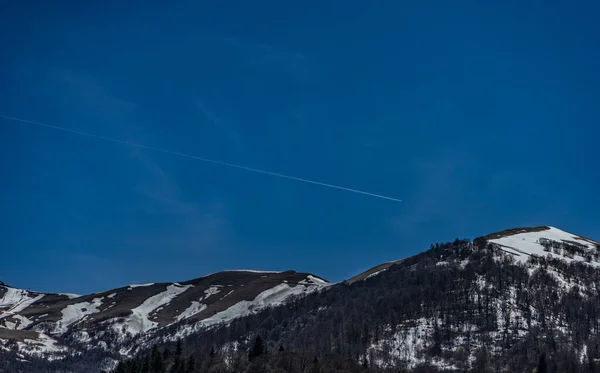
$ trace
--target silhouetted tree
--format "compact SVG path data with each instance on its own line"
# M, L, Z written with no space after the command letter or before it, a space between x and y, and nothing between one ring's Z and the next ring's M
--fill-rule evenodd
M181 356L183 350L182 343L181 339L178 339L176 344L176 348L175 352L176 356Z
M263 355L265 353L265 349L264 344L261 337L257 336L254 341L254 343L251 348L248 357L249 360L252 361L256 358Z
M158 348L155 344L152 349L151 358L151 364L150 371L153 373L163 373L165 368L164 367L164 362L162 354L159 352Z

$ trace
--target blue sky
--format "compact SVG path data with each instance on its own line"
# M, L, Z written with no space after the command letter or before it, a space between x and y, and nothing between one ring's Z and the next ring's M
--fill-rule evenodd
M399 203L215 165L85 137L0 118L0 280L18 287L44 291L93 292L132 283L186 280L224 269L242 268L307 271L337 281L385 261L398 259L426 249L432 243L462 237L469 238L515 226L550 225L600 239L598 144L600 112L600 28L597 24L598 4L554 5L539 1L433 2L230 2L145 3L144 7L120 2L61 2L29 4L8 0L0 13L0 113L176 151L392 196L404 200Z

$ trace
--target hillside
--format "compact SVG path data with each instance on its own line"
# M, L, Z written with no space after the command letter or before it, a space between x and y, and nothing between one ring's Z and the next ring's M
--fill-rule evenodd
M180 283L165 283L132 285L99 293L80 296L72 294L44 294L0 285L0 349L8 350L14 347L21 353L51 359L56 359L96 347L117 357L127 356L140 347L140 341L152 338L156 332L169 326L176 326L178 335L185 334L255 312L265 307L278 305L291 297L304 295L327 286L327 282L315 276L295 272L227 271Z
M183 340L185 353L194 355L202 369L220 371L302 372L309 371L324 372L530 372L540 364L546 365L548 372L593 372L599 370L600 346L600 274L594 254L600 246L597 242L549 227L505 231L471 241L463 240L434 245L427 251L364 276L364 280L342 283L289 304L232 322L229 327L200 333ZM261 360L248 361L247 352L253 351L256 336L262 339L268 352ZM216 345L219 358L212 357L210 351ZM572 242L586 242L579 247ZM553 251L549 256L546 245ZM523 233L536 234L522 237Z
M0 318L6 334L38 333L37 344L47 338L68 349L51 354L33 349L24 335L20 341L5 344L4 362L13 357L9 372L68 371L79 372L107 369L117 360L128 361L117 368L119 373L135 372L160 354L164 369L194 372L333 372L396 372L400 371L439 372L514 372L531 371L543 361L549 372L600 372L600 294L599 243L552 227L538 227L503 231L470 241L464 240L432 245L430 249L418 255L382 265L338 284L329 284L312 275L289 273L226 272L188 282L128 287L83 297L5 291L4 299L13 299ZM248 359L248 351L254 351L258 336L264 345L258 358ZM78 321L65 327L65 322L72 309L80 310ZM174 348L177 338L183 339L180 348ZM106 343L105 347L95 347L99 341ZM55 306L43 307L51 299Z

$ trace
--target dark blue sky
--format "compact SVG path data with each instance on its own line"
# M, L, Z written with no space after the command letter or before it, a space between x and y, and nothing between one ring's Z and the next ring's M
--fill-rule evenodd
M7 2L0 6L0 113L177 151L392 196L404 200L400 203L248 172L98 140L0 118L0 280L19 287L48 291L93 292L130 283L185 280L224 269L243 268L309 271L336 282L382 262L398 259L426 249L433 242L476 236L515 226L550 225L600 239L598 140L600 133L600 33L595 2L559 6L540 1L436 2L308 2L190 2L184 5L119 2Z

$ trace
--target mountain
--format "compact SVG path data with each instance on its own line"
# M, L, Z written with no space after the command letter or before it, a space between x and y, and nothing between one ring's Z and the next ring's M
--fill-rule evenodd
M188 282L132 286L82 297L70 295L34 293L5 287L0 303L4 357L0 357L10 368L7 372L85 372L111 368L119 360L124 360L116 367L119 373L135 372L153 361L174 372L404 372L529 372L536 368L552 372L600 372L600 243L553 227L537 227L506 230L478 238L431 245L430 249L412 257L383 264L343 282L332 284L312 275L295 273L223 272Z
M577 261L584 261L593 266L600 266L600 244L596 241L564 231L554 227L546 226L509 229L477 238L475 242L492 244L499 250L508 254L517 261L525 263L532 257L554 257L568 262ZM345 281L350 284L378 275L392 266L401 263L403 259L383 263L372 268Z
M189 334L195 330L230 321L234 318L250 314L266 307L278 305L292 297L305 295L328 286L329 282L312 275L292 271L282 272L270 272L243 270L221 272L186 282L131 285L113 290L83 296L71 294L46 294L0 285L0 348L9 349L13 345L22 353L55 359L87 350L94 344L109 352L126 355L133 352L142 339L151 339L156 332L170 326L176 326L178 336Z

